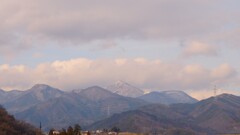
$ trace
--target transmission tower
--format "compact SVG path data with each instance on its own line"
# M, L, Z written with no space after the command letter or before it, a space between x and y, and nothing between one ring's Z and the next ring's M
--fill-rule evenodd
M215 84L213 91L214 93L214 97L218 96L217 95L217 88Z

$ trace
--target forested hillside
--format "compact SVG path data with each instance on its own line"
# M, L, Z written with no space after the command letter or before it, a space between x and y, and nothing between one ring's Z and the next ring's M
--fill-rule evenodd
M7 111L1 106L0 107L0 135L40 135L40 131L39 131L34 127L28 124L21 121L16 120L13 116L9 115Z

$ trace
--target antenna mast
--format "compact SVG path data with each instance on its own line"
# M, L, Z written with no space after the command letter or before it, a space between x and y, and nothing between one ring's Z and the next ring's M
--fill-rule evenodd
M214 90L214 97L218 96L217 95L217 88L215 84L214 88L213 92Z

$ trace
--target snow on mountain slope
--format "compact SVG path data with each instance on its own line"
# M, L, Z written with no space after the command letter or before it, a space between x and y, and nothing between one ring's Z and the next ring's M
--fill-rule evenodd
M148 102L155 103L167 104L182 103L193 103L197 102L197 100L193 98L184 92L182 91L166 91L158 92L155 91L151 92L142 96L138 97L139 98L144 100Z
M132 97L138 97L143 95L144 93L144 91L127 83L122 81L118 81L116 82L112 85L108 86L109 87L105 88L112 92L123 96Z
M11 113L21 112L22 111L32 106L37 104L54 98L59 97L63 94L64 94L64 92L60 90L44 84L36 84L30 89L25 91L19 96L8 102L4 103L4 107Z

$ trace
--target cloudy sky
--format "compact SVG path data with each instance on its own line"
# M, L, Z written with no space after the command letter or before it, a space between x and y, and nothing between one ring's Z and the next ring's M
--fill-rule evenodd
M85 88L92 85L106 86L118 80L122 80L145 90L183 90L195 97L201 99L212 95L214 84L218 87L219 93L224 92L234 93L240 95L240 64L239 60L240 56L240 0L126 0L50 0L21 0L21 2L16 0L0 0L0 87L5 90L18 89L27 89L37 83L45 83L64 90L70 90L80 88Z

